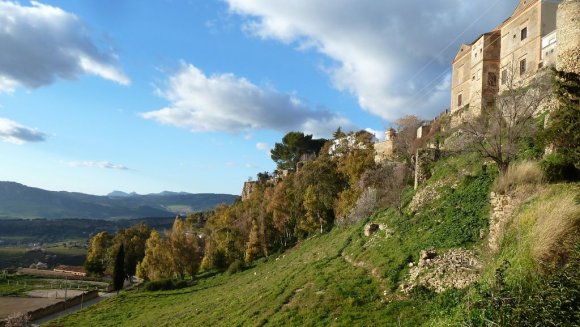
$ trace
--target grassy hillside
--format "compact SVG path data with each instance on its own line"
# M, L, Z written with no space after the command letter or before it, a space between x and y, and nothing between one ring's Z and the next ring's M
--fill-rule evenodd
M153 292L138 290L127 291L94 307L52 322L55 326L189 326L193 325L230 326L294 325L319 326L371 325L394 326L487 326L491 320L506 326L538 325L551 319L554 325L570 325L580 320L577 313L580 286L578 232L580 224L579 185L563 184L523 186L522 201L513 217L505 227L499 252L493 253L486 248L490 213L489 196L496 173L486 167L474 156L467 155L446 159L437 163L432 176L418 192L407 190L403 200L406 204L401 213L391 209L380 211L363 221L348 227L334 228L331 232L308 239L289 251L258 261L255 266L236 274L200 275L194 286L180 290ZM439 254L451 249L470 249L482 263L477 282L464 289L449 289L439 294L420 285L408 293L400 292L401 285L407 282L411 263L418 263L420 250L435 249ZM365 236L364 227L371 222L384 227L370 236Z

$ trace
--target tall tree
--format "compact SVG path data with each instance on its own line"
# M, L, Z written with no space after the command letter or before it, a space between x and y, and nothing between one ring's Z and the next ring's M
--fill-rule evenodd
M123 244L121 244L117 252L114 264L113 275L113 286L114 290L118 293L123 287L124 281L126 277L125 270L124 271L125 263L125 253Z
M89 247L85 263L85 267L86 271L93 274L102 275L105 271L109 265L110 259L108 252L111 247L112 243L112 236L105 232L100 232L95 235L89 240Z
M179 217L177 217L174 222L172 229L168 236L168 240L171 251L171 256L172 270L178 277L182 279L187 275L191 276L192 278L197 274L201 260L201 253L198 241L198 234Z
M408 115L400 118L396 121L397 127L397 135L394 142L395 151L395 155L399 158L404 160L408 163L411 163L411 158L414 154L415 150L413 146L417 133L417 128L421 125L422 121L416 116L412 115Z
M151 280L157 280L170 277L172 276L171 258L170 253L171 251L166 240L161 238L160 234L155 230L153 230L146 242L145 255L142 262L138 264L139 268L140 277Z
M318 154L320 150L326 141L325 139L313 139L311 135L306 135L301 132L288 132L283 138L281 143L276 143L274 147L271 151L271 158L277 165L278 169L295 169L297 164L302 156L306 154Z

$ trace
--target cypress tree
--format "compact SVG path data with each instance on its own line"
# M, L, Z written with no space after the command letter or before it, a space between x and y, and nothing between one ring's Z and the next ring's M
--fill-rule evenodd
M125 278L124 263L125 257L125 253L123 244L121 244L117 253L115 260L113 274L113 286L114 290L118 293L123 287L124 282Z

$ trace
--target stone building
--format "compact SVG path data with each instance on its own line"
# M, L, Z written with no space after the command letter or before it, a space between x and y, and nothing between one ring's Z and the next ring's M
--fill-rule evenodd
M461 47L452 64L453 68L452 80L451 113L457 113L460 109L465 108L464 112L458 115L464 118L468 118L474 115L479 115L482 107L492 104L494 98L498 91L498 84L500 61L500 31L497 30L484 34L470 44L463 44Z
M501 75L500 92L511 87L525 84L526 80L535 75L544 65L542 53L542 42L545 37L547 41L545 45L550 46L549 41L554 39L550 34L556 30L556 14L559 1L549 0L521 0L511 17L506 20L500 27L501 33L501 57L500 61L501 69ZM550 45L555 47L555 41Z
M470 44L463 44L452 63L451 111L453 115L452 126L457 126L460 122L481 114L482 109L493 107L497 94L513 86L523 86L544 67L556 64L559 45L560 34L564 34L570 48L577 47L579 34L578 23L578 0L521 0L511 16L492 31L484 34ZM578 56L573 62L578 65Z

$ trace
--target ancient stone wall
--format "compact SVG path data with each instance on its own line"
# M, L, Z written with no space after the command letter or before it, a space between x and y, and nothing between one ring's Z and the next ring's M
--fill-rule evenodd
M557 69L569 72L580 74L580 0L563 0L558 7L557 18Z
M501 238L505 229L506 225L509 221L515 210L518 202L514 196L508 194L504 195L493 192L491 194L490 201L492 208L490 219L490 224L488 242L489 249L494 252L498 250L501 242Z

